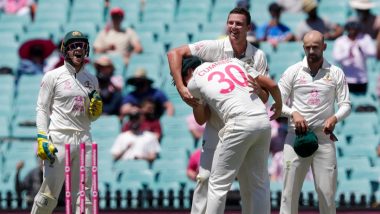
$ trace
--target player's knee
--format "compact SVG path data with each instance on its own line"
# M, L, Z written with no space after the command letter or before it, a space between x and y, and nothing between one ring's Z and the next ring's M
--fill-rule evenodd
M35 198L34 203L34 205L31 212L33 214L47 214L52 213L54 209L57 205L57 199L47 194L43 193L38 193Z

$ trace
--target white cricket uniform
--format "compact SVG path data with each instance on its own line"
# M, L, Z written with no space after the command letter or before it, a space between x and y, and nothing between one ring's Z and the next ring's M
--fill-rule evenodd
M209 187L207 195L207 201L206 214L224 213L226 196L239 171L239 181L247 185L240 189L247 194L242 194L242 200L245 206L242 213L260 213L265 214L270 212L269 180L267 164L267 160L269 153L269 149L271 129L265 105L256 94L249 93L250 89L247 80L247 74L256 77L260 74L254 71L249 73L241 66L241 61L234 59L229 59L211 63L204 63L195 70L192 77L187 86L194 97L199 98L202 103L206 103L221 118L225 125L219 132L219 141L214 155L209 182Z
M122 153L121 160L133 160L137 158L147 158L153 153L159 153L160 149L160 145L157 139L157 137L154 133L149 131L145 131L140 134L135 134L131 131L127 131L119 134L111 148L110 153L115 156L116 155L121 155Z
M203 137L204 143L202 149L198 176L197 177L197 185L194 191L191 212L193 214L204 214L206 210L206 206L208 187L208 179L210 174L214 153L219 140L218 133L224 124L217 114L211 110L211 116L206 125ZM233 58L234 56L233 50L229 38L217 40L206 40L194 43L189 45L192 55L198 57L207 62L215 62L220 60ZM263 51L248 43L245 53L245 56L241 60L249 64L261 74L268 77L268 73L266 57ZM245 183L240 181L240 194L249 194L242 190L247 189ZM242 204L243 210L244 210L246 206L244 200Z
M306 58L302 61L288 68L284 73L279 82L279 86L284 103L283 108L283 115L289 117L289 127L288 134L285 140L284 153L284 182L280 212L282 214L293 214L298 213L298 204L299 196L305 176L310 166L313 172L319 203L319 209L321 213L328 214L336 213L335 200L336 184L337 174L336 149L334 143L329 136L323 133L323 127L326 120L334 114L339 122L350 114L350 103L348 86L343 71L339 68L330 64L324 59L322 67L318 72L315 77L311 77ZM299 112L305 119L310 129L317 135L318 139L319 148L312 156L305 158L300 157L294 152L293 145L295 138L295 125L290 114L295 111ZM336 101L340 109L335 114L334 103ZM288 99L289 105L284 104Z
M89 73L83 68L76 74L75 68L65 61L64 65L45 74L42 81L36 108L37 114L36 126L39 131L43 131L48 134L49 140L57 148L56 159L52 166L48 160L44 161L44 177L40 192L50 195L57 199L60 193L64 180L65 144L71 144L71 151L72 195L73 201L79 200L77 194L79 187L79 142L86 142L86 208L91 207L91 197L89 197L91 185L91 152L92 138L90 132L90 127L91 121L88 115L89 99L89 93L94 90L98 90L98 81L96 77Z

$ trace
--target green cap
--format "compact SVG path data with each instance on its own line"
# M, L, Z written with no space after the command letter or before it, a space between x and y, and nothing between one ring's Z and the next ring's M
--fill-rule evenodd
M182 62L182 71L180 72L185 73L187 73L187 70L190 68L195 68L202 64L202 60L198 57L194 56L192 56L188 58L184 58Z
M311 156L318 148L318 139L316 135L311 131L307 131L305 134L301 135L297 135L293 146L294 150L297 154L298 155L304 158Z
M71 31L69 32L65 35L65 36L63 40L63 44L66 45L72 40L75 41L84 41L88 42L88 40L87 36L82 33L83 32L77 31Z

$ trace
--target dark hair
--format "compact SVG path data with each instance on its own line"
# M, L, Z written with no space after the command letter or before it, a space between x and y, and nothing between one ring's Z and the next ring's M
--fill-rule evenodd
M240 14L245 16L246 17L247 25L250 25L251 21L251 16L248 10L244 8L240 7L236 7L230 11L228 17L228 19L230 15L233 14Z
M183 57L182 63L181 76L184 83L185 85L185 80L184 80L188 75L188 69L192 68L194 69L196 68L203 63L201 58L194 56L190 56L192 57L184 58ZM172 83L174 86L175 84L175 82L173 78Z
M347 22L344 27L346 31L353 29L354 30L360 30L361 28L360 23L356 21L349 21L351 22Z
M270 4L268 8L269 12L277 13L281 13L283 8L278 4L275 2L274 2Z

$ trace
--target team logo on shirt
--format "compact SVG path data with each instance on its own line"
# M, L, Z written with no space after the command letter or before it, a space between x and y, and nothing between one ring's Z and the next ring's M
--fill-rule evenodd
M315 106L319 105L321 101L319 97L320 95L319 91L316 89L312 89L312 91L310 93L309 100L308 98L307 104L310 105L315 105Z
M252 67L254 67L254 61L255 63L254 58L252 55L251 57L247 59L243 59L243 61Z
M324 80L328 82L332 81L332 76L331 78L330 72L327 72L323 79Z
M204 45L205 46L204 42L200 42L196 43L194 47L196 51L198 51L202 49L203 49Z
M303 74L299 79L299 81L298 79L299 84L307 84L307 81L305 76Z
M85 81L84 83L84 87L91 89L92 87L91 83L89 82L91 81Z
M67 79L64 83L64 89L67 90L71 90L72 89L71 84L72 83L68 80Z

